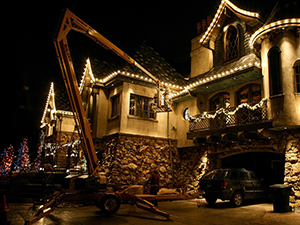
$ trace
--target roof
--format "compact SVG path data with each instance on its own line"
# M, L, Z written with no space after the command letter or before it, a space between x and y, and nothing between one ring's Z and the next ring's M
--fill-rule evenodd
M300 0L279 0L278 2L274 1L274 7L270 9L272 9L272 11L267 14L267 17L264 23L267 24L281 20L292 18L300 18Z
M161 81L166 83L170 83L178 85L183 85L185 84L183 76L176 71L172 66L151 47L144 41L135 52L133 57L137 62L154 76ZM94 75L96 79L104 81L106 77L110 76L112 74L118 74L123 72L133 74L137 74L141 76L148 76L137 67L126 62L119 64L110 63L106 61L100 61L95 58L90 58L91 62L91 67Z
M144 41L134 53L133 57L138 63L162 82L176 89L173 93L173 98L183 98L192 91L198 90L205 94L205 87L211 84L215 84L219 81L223 82L227 79L233 84L229 78L240 74L247 74L245 78L250 79L258 78L257 68L261 69L260 61L255 54L249 54L230 64L214 67L208 72L191 79L187 80L168 63L151 47ZM245 10L228 0L222 0L209 26L199 39L200 44L204 45L210 40L215 41L218 34L226 17L226 10L230 10L248 25L252 27L255 32L250 39L250 47L252 47L256 41L266 33L276 29L288 27L300 27L300 0L280 0L272 2L273 5L268 5L264 3L260 5L261 9L256 8L257 12ZM132 80L133 79L155 85L155 81L148 77L145 73L135 66L130 64L124 60L119 61L116 63L100 60L95 57L91 57L89 62L87 61L80 85L81 89L84 82L92 80L104 86L117 76L122 76ZM71 110L64 86L58 83L59 87L55 89L55 103L57 109ZM211 89L211 91L216 90L220 88L215 85L215 89ZM48 102L45 109L45 111L48 107ZM244 3L248 5L252 3Z

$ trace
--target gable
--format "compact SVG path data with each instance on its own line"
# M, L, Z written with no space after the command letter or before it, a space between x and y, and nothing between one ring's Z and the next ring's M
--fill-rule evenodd
M228 0L222 0L222 1L216 13L209 26L200 39L200 44L204 46L209 46L211 42L215 42L216 39L219 33L222 29L224 22L226 19L229 13L228 11L231 11L233 13L243 21L249 26L253 27L261 23L260 20L259 14L254 12L247 11L239 8L232 3Z

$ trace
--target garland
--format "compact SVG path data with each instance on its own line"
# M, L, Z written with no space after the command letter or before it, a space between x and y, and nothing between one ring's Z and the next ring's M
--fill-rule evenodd
M251 110L253 111L261 107L267 100L267 98L263 98L261 101L253 106L251 106L247 103L243 103L236 107L234 111L229 112L229 111L223 108L222 108L218 110L213 114L209 114L208 112L204 112L198 117L189 116L189 121L192 122L199 122L204 119L209 118L209 119L211 118L213 119L218 115L222 113L226 116L229 117L235 114L238 110L242 108L246 108Z

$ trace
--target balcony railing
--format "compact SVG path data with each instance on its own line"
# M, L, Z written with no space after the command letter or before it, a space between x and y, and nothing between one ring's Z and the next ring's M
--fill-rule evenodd
M261 102L254 104L242 104L236 107L232 107L224 109L219 109L221 110L207 112L200 115L192 116L190 117L189 126L189 132L193 132L205 130L215 130L235 126L254 124L260 123L268 120L267 117L267 103L264 98Z

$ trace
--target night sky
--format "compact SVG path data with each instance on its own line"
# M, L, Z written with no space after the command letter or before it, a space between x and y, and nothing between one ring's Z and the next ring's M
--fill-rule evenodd
M35 152L38 139L39 126L51 82L61 80L61 74L54 47L53 38L62 10L68 8L75 14L124 51L130 55L135 46L145 40L151 46L175 68L180 72L185 73L189 71L190 51L190 40L196 36L196 23L210 15L214 16L221 0L169 1L165 0L155 1L99 1L73 1L54 0L50 1L13 1L2 6L1 21L1 33L5 35L2 42L3 56L1 75L2 79L1 86L2 105L0 153L11 144L18 150L23 137L28 137L30 152ZM71 50L75 53L77 58L84 58L91 54L104 58L108 52L83 35L76 33L68 35ZM231 0L237 6L250 11L258 11L262 9L272 8L277 0L272 0L269 6L266 1L252 0L250 5L249 1L239 0ZM72 38L75 44L71 46Z

